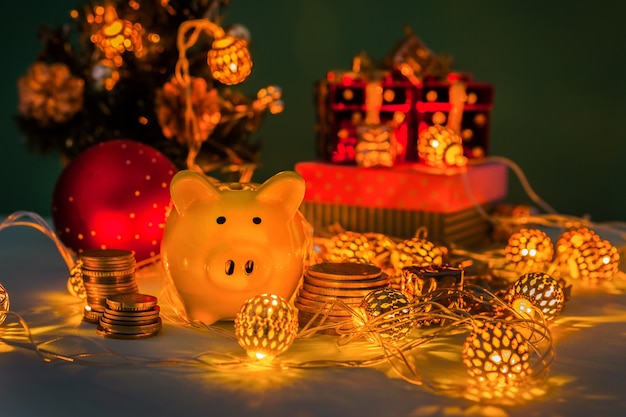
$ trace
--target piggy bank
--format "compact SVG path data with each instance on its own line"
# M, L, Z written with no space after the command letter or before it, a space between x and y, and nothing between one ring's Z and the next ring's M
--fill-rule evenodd
M305 183L299 175L291 171L280 172L260 185L245 183L218 183L199 173L184 169L174 176L170 185L170 192L174 207L166 221L161 248L163 271L174 286L185 311L188 320L210 324L223 319L232 319L249 298L264 293L275 294L290 300L298 284L310 251L311 239L310 227L298 209L304 197Z

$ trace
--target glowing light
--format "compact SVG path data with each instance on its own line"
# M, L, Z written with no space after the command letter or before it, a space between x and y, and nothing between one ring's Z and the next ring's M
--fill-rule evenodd
M411 307L407 296L400 291L390 288L375 290L366 295L360 305L360 308L364 316L362 322L372 324L374 333L379 335L382 339L392 342L400 342L406 339L413 327L413 321L411 317ZM360 319L357 324L361 323Z
M511 235L505 248L505 256L508 261L511 262L516 269L522 271L527 271L548 262L553 258L554 252L551 240L546 233L538 229L528 229L524 228L518 232Z
M557 241L556 247L557 257L557 264L564 270L568 272L573 279L583 279L594 282L611 279L616 274L619 269L620 256L618 250L608 241L604 240L593 231L587 228L582 227L580 228L570 229L562 234Z
M5 321L6 317L6 312L8 312L10 306L9 295L8 293L2 284L0 284L0 325Z
M207 62L211 69L213 78L219 82L228 85L238 84L245 80L251 72L252 64L246 41L242 39L238 39L227 35L226 37L213 41L212 48L208 53Z
M546 321L553 321L560 314L565 302L565 293L561 283L549 275L541 272L533 272L522 275L514 284L511 290L511 305L513 309L524 317L534 318L534 310L540 311Z
M462 351L463 361L469 374L478 383L493 387L510 386L519 384L528 378L532 373L529 345L526 339L511 324L500 321L479 323L471 334L466 338Z
M243 347L249 357L259 360L270 360L287 350L293 342L298 329L298 323L297 316L286 300L279 296L271 294L263 294L251 298L245 302L235 317L235 332L238 343Z
M456 166L463 166L467 164L467 160L463 155L463 151L462 147L463 139L451 128L441 125L442 121L437 119L437 124L429 127L421 132L418 138L418 154L421 160L427 165L435 167Z

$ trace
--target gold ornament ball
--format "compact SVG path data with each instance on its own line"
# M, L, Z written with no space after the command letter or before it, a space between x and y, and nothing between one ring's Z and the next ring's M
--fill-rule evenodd
M372 263L376 255L367 236L360 233L350 231L346 231L335 234L329 239L327 251L324 259L329 262L344 262L367 263Z
M505 248L505 256L508 261L514 264L517 269L525 269L536 265L540 266L545 263L551 261L554 255L554 250L551 239L546 233L538 229L531 229L523 228L518 232L511 235Z
M440 265L443 263L444 251L434 243L426 239L418 237L415 237L398 243L392 252L391 257L393 266L398 270L408 266L417 266Z
M223 38L215 40L212 44L212 49L208 52L207 61L212 73L213 78L220 83L227 85L233 85L241 83L250 75L252 66L252 61L249 53L247 41L228 35Z
M529 345L526 339L509 323L498 321L496 322L487 322L478 324L474 330L465 340L462 351L463 362L469 374L477 383L495 387L511 386L521 383L532 374L530 359Z
M560 313L563 307L565 300L565 293L560 283L550 275L540 272L532 272L523 275L515 282L511 290L511 305L515 311L519 313L523 316L533 318L536 310L540 311L543 317L547 321L553 321Z
M408 297L400 291L390 288L383 288L368 293L363 299L360 305L360 308L364 315L365 322L372 325L372 329L384 340L394 343L400 342L406 339L414 326L411 313L412 309Z
M608 241L603 239L590 229L586 228L580 228L567 231L562 234L556 243L557 263L569 272L571 277L575 279L584 279L592 282L596 282L611 279L617 272L619 268L620 257L617 248Z
M435 124L422 131L418 138L418 155L427 165L435 167L458 166L463 166L467 164L467 159L463 153L463 140L456 131L440 124Z
M4 322L6 318L6 314L9 310L10 305L8 292L6 290L2 284L0 284L0 325Z
M246 301L236 316L234 322L235 334L238 342L250 357L256 359L271 359L287 350L293 342L298 330L297 316L294 310L283 297L271 294L261 294Z

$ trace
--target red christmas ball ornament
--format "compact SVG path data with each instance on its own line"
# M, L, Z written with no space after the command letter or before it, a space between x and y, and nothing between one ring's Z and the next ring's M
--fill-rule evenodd
M104 142L93 146L82 152L67 165L56 182L52 202L52 219L59 238L67 246L77 252L93 249L124 249L134 251L137 262L159 254L164 224L170 208L169 184L176 170L172 162L156 149L138 142L120 139Z

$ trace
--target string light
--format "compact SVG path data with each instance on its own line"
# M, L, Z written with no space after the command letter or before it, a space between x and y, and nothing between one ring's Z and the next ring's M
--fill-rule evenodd
M251 73L252 63L247 46L247 41L243 39L238 39L227 34L224 38L217 39L212 43L212 47L208 54L207 62L211 69L213 78L222 84L233 85L243 82Z
M289 303L282 297L271 294L263 294L251 298L245 302L234 321L235 334L238 342L251 358L262 360L270 360L287 350L294 341L298 328L297 316Z
M252 64L245 39L238 39L229 34L225 33L224 29L208 19L195 19L183 22L179 27L177 35L177 46L179 54L175 69L175 77L180 85L188 90L191 80L187 51L196 44L201 34L205 33L213 37L212 47L207 56L207 61L214 79L219 82L228 85L233 85L243 82L251 72ZM196 158L200 150L202 142L193 139L198 137L199 126L197 118L193 110L191 93L187 92L185 99L185 114L186 136L188 140L187 168L203 173L203 169L196 164Z
M326 247L326 251L324 255L324 259L329 262L347 262L370 263L375 259L375 253L370 244L368 237L364 234L350 231L344 231L331 236L328 240Z
M5 288L1 283L0 286L0 326L5 321L7 313L9 310L10 304L9 295Z
M472 333L466 338L462 351L463 361L469 374L480 384L496 387L516 385L522 382L532 374L530 359L530 346L523 336L513 326L502 321L478 323Z
M620 256L617 248L608 241L603 239L593 231L584 227L569 230L563 233L556 242L556 258L557 264L568 272L573 279L584 279L592 282L596 282L611 279L617 272L619 268Z
M538 310L546 321L553 321L560 313L564 305L565 299L565 293L561 284L551 276L542 272L532 272L523 275L515 282L511 290L511 305L515 311L532 319L535 315L535 311Z
M391 254L391 262L399 275L402 268L414 265L420 266L435 265L442 265L444 256L444 250L433 242L421 236L411 238L401 241L395 247Z
M384 340L394 343L400 342L406 339L413 327L413 321L411 317L411 306L408 297L400 291L390 288L385 288L372 291L365 296L360 305L360 309L363 315L362 319L364 323L370 325L369 329L379 336Z
M104 54L106 58L112 61L116 67L120 67L123 63L122 54L127 51L132 51L139 58L145 54L142 38L144 30L141 24L132 22L118 17L117 11L113 5L108 5L104 6L96 6L93 14L89 13L86 20L97 29L90 39Z
M508 261L511 262L516 269L524 271L534 268L540 267L544 264L552 260L554 253L552 242L548 235L541 230L524 228L517 232L511 235L505 248L505 256Z
M421 132L418 138L418 155L425 164L434 167L442 168L448 166L465 166L467 163L467 159L463 154L463 139L453 129L437 124L427 128Z

